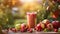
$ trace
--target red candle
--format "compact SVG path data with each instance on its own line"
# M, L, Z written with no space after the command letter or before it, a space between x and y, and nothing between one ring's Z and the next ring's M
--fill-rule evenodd
M36 25L36 17L37 13L35 12L30 12L32 13L28 12L27 13L27 24L29 28L34 28Z

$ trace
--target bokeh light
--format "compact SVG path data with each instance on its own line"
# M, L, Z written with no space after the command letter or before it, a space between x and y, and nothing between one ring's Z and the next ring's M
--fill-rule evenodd
M23 3L30 3L34 2L34 0L19 0Z

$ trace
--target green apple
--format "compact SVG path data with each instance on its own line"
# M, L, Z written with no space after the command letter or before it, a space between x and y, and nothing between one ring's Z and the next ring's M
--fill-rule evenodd
M16 24L15 26L16 30L20 30L21 26L21 24Z

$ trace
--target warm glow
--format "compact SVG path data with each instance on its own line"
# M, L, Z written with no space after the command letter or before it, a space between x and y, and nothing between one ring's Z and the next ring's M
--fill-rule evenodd
M34 2L34 0L19 0L23 3L29 3Z
M23 10L28 11L37 11L41 9L42 8L42 4L41 6L40 2L41 4L42 0L20 0L20 3L21 1L23 5L21 6Z

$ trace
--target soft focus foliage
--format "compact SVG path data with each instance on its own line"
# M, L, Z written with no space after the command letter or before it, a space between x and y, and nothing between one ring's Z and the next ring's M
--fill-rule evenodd
M31 0L28 2L27 1L24 3L19 0L0 0L0 25L2 25L2 27L8 27L11 25L15 24L14 23L14 20L17 19L25 19L26 17L26 12L33 12L33 11L37 12L37 22L39 22L39 21L44 19L48 19L53 18L51 16L53 13L53 11L54 13L56 9L57 11L59 3L56 1L56 2L53 0L41 0L37 1L39 0L33 0L31 3ZM14 10L11 8L15 7L19 9L18 10ZM13 12L15 13L12 13ZM7 25L8 25L8 26L7 26Z

